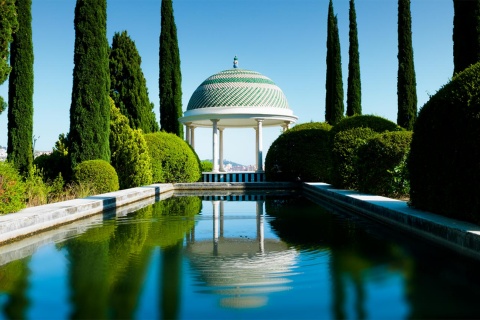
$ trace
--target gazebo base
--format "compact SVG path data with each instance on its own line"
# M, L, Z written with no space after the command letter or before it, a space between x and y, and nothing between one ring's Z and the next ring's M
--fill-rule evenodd
M203 182L265 182L265 172L243 171L238 171L236 172L202 172L203 178Z

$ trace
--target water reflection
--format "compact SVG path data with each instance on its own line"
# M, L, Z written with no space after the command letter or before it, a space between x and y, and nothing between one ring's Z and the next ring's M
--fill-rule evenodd
M301 197L267 196L243 203L213 198L207 201L197 197L174 197L139 208L129 213L120 211L111 213L1 247L0 254L0 318L12 319L33 318L111 319L134 318L188 319L193 318L317 318L332 319L357 318L478 318L480 314L477 304L480 297L479 263L416 238L364 220L326 205L320 206ZM48 254L41 258L44 248L48 248ZM40 269L49 270L50 279Z
M219 304L224 307L239 308L256 308L266 305L268 293L292 289L287 284L292 281L288 277L296 263L297 251L290 248L286 243L275 238L265 238L264 226L265 222L264 209L264 200L255 201L255 211L256 233L254 238L235 237L224 228L225 217L224 208L225 200L213 200L212 204L213 218L212 235L211 239L196 239L194 229L191 237L187 240L186 251L192 266L196 272L199 283L208 288L205 292L222 296Z

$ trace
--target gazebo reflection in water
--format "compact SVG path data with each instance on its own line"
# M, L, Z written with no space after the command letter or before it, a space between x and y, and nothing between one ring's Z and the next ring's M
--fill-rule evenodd
M241 237L233 235L229 236L229 232L224 227L225 218L224 205L228 201L214 195L211 200L213 212L213 224L211 228L212 234L211 239L195 239L195 227L187 239L186 251L193 268L197 273L196 277L199 285L206 287L205 293L220 295L220 305L230 308L255 308L267 305L269 293L287 290L291 289L289 277L295 267L298 254L296 250L290 247L281 240L273 238L265 238L265 232L264 197L258 195L255 201L256 227L256 237Z

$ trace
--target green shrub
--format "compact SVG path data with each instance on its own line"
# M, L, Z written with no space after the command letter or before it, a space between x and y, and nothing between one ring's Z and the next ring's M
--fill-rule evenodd
M100 194L119 190L119 182L117 174L113 166L104 160L87 160L76 166L74 170L74 179L78 184L90 186L95 194Z
M202 162L201 160L201 171L204 172L211 172L213 169L213 164L212 162L207 160L203 160Z
M44 154L39 156L35 158L33 163L42 174L42 176L45 182L55 180L58 175L60 174L68 180L70 180L72 175L70 166L68 156L54 150L51 154Z
M196 154L190 146L185 141L174 134L163 132L148 133L144 136L147 143L152 163L153 182L171 183L176 182L196 182L201 178L200 163Z
M25 180L26 194L26 198L27 206L30 207L42 205L48 203L48 196L51 189L49 183L46 183L42 173L34 164L29 170L28 174Z
M151 184L152 182L152 167L147 145L141 130L134 130L129 126L127 117L121 114L120 110L113 104L113 100L110 99L111 105L110 138L111 163L118 175L120 189L124 189Z
M312 122L298 125L280 135L271 145L266 156L265 163L266 181L296 181L325 182L329 181L331 163L330 158L329 135L330 125L326 123Z
M348 117L343 119L332 128L331 133L333 139L335 135L339 132L347 130L354 128L369 128L376 132L381 133L387 131L403 131L404 129L399 126L395 123L387 119L378 116L372 115L355 115L357 116Z
M21 176L15 168L10 163L6 162L0 162L0 214L3 214L16 212L26 207L24 196L25 198L25 186Z
M412 137L412 132L408 131L398 131L396 132L387 132L375 136L367 141L365 145L361 146L358 150L357 170L358 184L358 190L362 192L369 193L391 197L400 197L408 195L409 187L409 183L405 165L405 160L409 150Z
M480 62L453 77L451 81L440 89L423 107L420 111L414 128L408 165L411 186L410 197L411 205L419 209L425 210L459 219L480 223L480 94Z
M338 132L333 139L332 150L332 171L331 182L336 188L357 189L358 187L358 178L357 174L358 158L358 152L359 148L366 144L369 139L379 134L370 128L364 127L354 127L354 128Z

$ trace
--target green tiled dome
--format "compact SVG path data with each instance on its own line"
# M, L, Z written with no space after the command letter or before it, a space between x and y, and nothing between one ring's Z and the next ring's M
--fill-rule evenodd
M208 78L195 90L188 103L187 110L193 110L216 107L254 108L263 107L271 107L283 109L290 109L286 97L279 87L269 78L257 72L237 68L233 68L213 75Z

